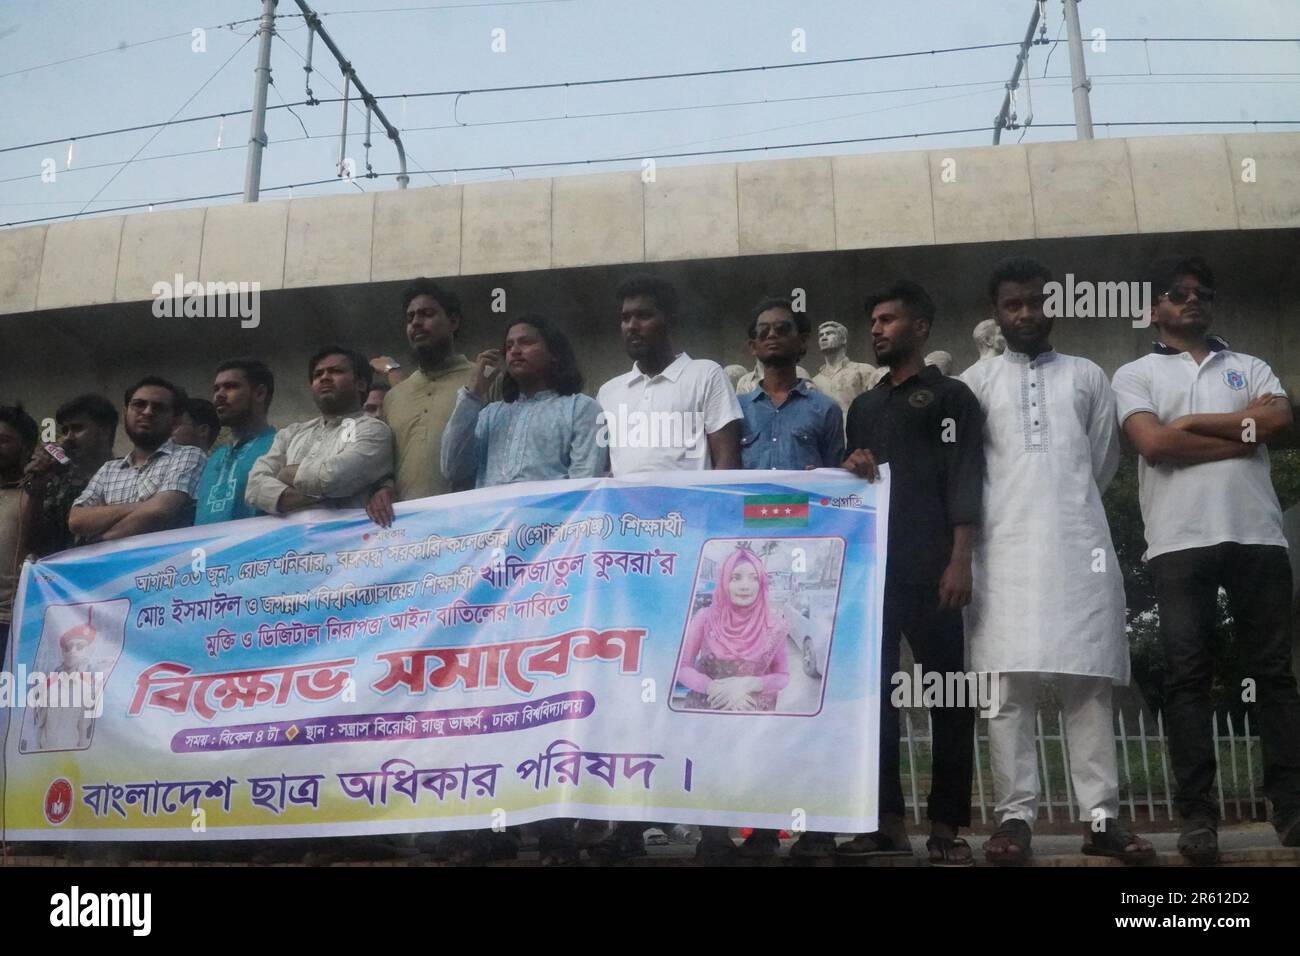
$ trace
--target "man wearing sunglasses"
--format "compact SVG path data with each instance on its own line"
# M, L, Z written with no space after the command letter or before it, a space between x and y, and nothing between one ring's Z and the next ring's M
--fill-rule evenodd
M1217 770L1210 693L1213 674L1213 643L1219 588L1226 590L1244 675L1254 681L1264 764L1264 792L1274 806L1274 825L1285 846L1300 846L1300 702L1290 660L1292 581L1278 498L1271 482L1267 445L1291 431L1293 412L1276 375L1262 359L1231 350L1223 340L1209 334L1216 281L1206 262L1195 257L1157 263L1151 271L1152 321L1160 334L1152 353L1120 368L1113 378L1120 423L1139 453L1139 494L1167 670L1165 719L1177 784L1177 802L1182 824L1179 851L1193 862L1208 864L1217 861L1217 803L1211 795Z
M839 467L844 457L843 415L833 400L797 374L797 361L805 354L812 327L805 312L795 312L789 298L769 298L760 303L753 314L748 332L750 352L763 364L764 374L757 390L738 397L743 415L741 451L743 468L801 470L820 467Z

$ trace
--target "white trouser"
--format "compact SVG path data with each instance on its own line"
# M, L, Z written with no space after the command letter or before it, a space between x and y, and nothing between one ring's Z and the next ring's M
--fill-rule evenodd
M1036 705L1043 679L1053 678L1062 703L1072 784L1081 822L1091 822L1097 814L1112 820L1118 816L1118 779L1112 705L1112 681L1104 677L1024 672L1000 674L1000 705L997 715L989 720L989 741L998 821L1003 822L1011 818L1022 819L1032 827L1036 819L1039 797L1038 750L1036 743ZM1059 781L1063 767L1048 768Z

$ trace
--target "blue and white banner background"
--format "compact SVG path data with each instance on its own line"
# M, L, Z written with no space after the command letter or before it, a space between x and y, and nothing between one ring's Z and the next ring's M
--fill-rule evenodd
M836 469L804 472L714 472L536 483L480 490L398 505L395 526L382 530L359 512L312 512L180 530L67 552L23 569L10 650L10 671L51 674L88 671L107 674L101 711L34 706L9 712L5 735L4 826L8 839L218 839L471 829L560 816L855 832L876 828L880 636L889 479L870 485ZM773 676L777 691L719 701L678 681L683 643L694 619L718 600L720 567L742 549L764 568L769 628L782 639L749 659L712 659L713 675Z

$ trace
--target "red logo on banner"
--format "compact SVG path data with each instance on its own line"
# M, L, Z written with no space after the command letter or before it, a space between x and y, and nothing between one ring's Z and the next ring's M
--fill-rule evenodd
M45 795L43 808L46 821L52 825L62 824L70 815L72 809L73 791L71 783L65 778L58 778L51 783Z

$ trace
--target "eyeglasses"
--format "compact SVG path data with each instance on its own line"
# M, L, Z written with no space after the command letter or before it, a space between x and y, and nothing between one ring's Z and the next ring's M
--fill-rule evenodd
M761 339L765 337L769 334L780 337L789 336L796 328L796 324L792 321L786 320L776 323L759 323L754 326L754 335L755 339Z
M1200 303L1213 303L1215 296L1215 290L1204 287L1199 286L1192 288L1170 289L1162 295L1175 305L1182 305L1188 302L1193 294Z
M128 403L127 407L137 413L149 410L156 412L168 412L172 410L170 404L159 402L151 402L141 399L135 399Z

